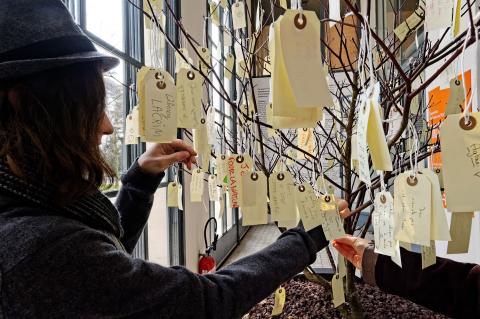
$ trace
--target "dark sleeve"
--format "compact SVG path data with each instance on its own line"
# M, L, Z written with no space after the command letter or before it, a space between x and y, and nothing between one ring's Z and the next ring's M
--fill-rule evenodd
M373 264L375 275L375 281L379 288L386 292L398 295L438 312L454 318L480 318L480 266L475 264L462 263L443 258L437 257L436 264L422 270L421 254L414 253L401 248L402 269L391 261L390 257L379 254L375 254L371 248L367 248L364 254L362 265L364 272L369 272L368 268ZM376 258L376 263L370 262Z
M24 277L26 271L32 275L25 279L28 284L18 303L25 301L39 303L36 307L43 309L56 309L58 315L70 314L70 318L81 318L101 316L111 318L123 317L134 318L229 318L239 318L256 304L273 292L280 284L300 272L315 260L317 251L319 247L306 232L298 228L283 233L275 243L212 274L199 275L181 267L165 267L139 259L133 258L115 247L113 242L104 234L87 230L77 232L61 243L48 248L33 261L36 267L33 271L27 264L25 269L19 268L18 272ZM38 271L42 271L42 276L38 276Z
M121 223L124 230L124 235L121 240L123 245L130 254L132 252L142 232L147 221L153 204L154 194L165 174L153 175L142 172L136 160L127 172L121 177L122 186L118 194L115 204L121 216Z

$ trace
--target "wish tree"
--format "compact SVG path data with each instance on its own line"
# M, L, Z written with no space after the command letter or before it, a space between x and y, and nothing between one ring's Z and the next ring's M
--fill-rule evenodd
M456 61L461 60L466 49L477 44L479 21L475 14L475 1L449 1L445 10L449 18L442 20L436 2L420 0L412 10L394 12L395 29L382 35L373 25L372 1L211 1L206 12L204 39L194 39L167 2L146 0L142 9L154 45L161 37L176 53L176 73L165 72L159 57L139 72L137 86L139 105L127 119L127 141L137 143L137 137L150 142L163 142L176 138L179 128L185 138L191 140L200 155L199 167L187 173L192 175L189 200L200 203L206 182L210 201L228 201L230 206L241 211L244 225L265 224L272 220L282 230L294 227L301 221L307 230L322 224L327 239L332 240L346 234L365 237L373 222L376 251L389 256L401 266L400 244L410 250L414 244L422 251L425 268L435 262L435 240L450 241L452 253L458 243L447 223L442 194L445 189L447 208L453 220L464 220L480 207L471 192L479 183L475 178L480 152L480 128L475 125L480 119L473 104L474 85L466 86L463 72L452 77L445 115L435 120L428 117L432 99L425 98L425 90ZM336 264L328 251L335 274L331 284L316 275L311 268L305 270L306 278L334 289L335 303L347 316L362 317L362 311L354 287L354 267L340 259ZM221 58L212 55L208 35L208 24L216 24L223 34L225 46ZM165 30L165 15L172 15L181 41L170 38ZM343 198L349 203L352 214L342 221L337 211L336 198ZM226 114L212 106L213 95L222 100L232 119L232 126L220 120ZM178 190L177 181L169 185L169 206L179 206ZM458 154L468 154L460 160L466 171L456 175ZM429 31L441 29L443 34L433 41L429 37ZM454 190L461 178L468 181L462 190ZM402 56L406 46L414 48L407 60ZM226 88L224 78L231 79L235 89ZM459 26L462 18L469 22L464 32ZM443 166L433 160L442 151ZM152 55L161 55L158 45ZM427 72L434 65L435 72Z

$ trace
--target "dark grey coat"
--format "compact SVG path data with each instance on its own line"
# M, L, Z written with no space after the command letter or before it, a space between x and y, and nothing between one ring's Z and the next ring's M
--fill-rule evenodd
M122 178L123 186L116 201L125 235L120 241L112 235L90 227L81 221L56 215L8 195L0 193L0 318L180 318L238 318L253 306L274 291L280 284L296 274L315 260L317 251L326 244L321 227L308 233L298 228L285 232L275 243L263 250L209 275L199 275L181 267L167 267L131 257L131 253L148 218L152 205L154 192L163 176L155 177L142 173L136 163Z

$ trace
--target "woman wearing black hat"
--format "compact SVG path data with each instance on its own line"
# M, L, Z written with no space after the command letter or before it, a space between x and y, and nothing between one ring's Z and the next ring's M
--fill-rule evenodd
M147 220L153 201L153 195L164 175L163 171L172 163L181 162L190 167L197 153L180 140L157 145L139 158L122 178L122 185L115 207L97 188L106 179L115 176L103 158L98 147L102 135L112 133L112 127L104 111L105 91L102 74L117 64L116 59L100 54L72 20L67 10L59 0L0 0L0 318L121 318L237 318L272 292L282 283L313 262L318 251L327 245L321 226L307 233L299 228L285 232L274 244L215 273L201 276L180 267L165 268L130 256Z

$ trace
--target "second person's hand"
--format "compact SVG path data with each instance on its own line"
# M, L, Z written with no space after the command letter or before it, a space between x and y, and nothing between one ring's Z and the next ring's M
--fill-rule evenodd
M342 255L349 261L358 269L362 270L362 264L363 256L365 249L369 246L369 241L365 239L348 235L337 239L333 241L333 245L341 255Z

